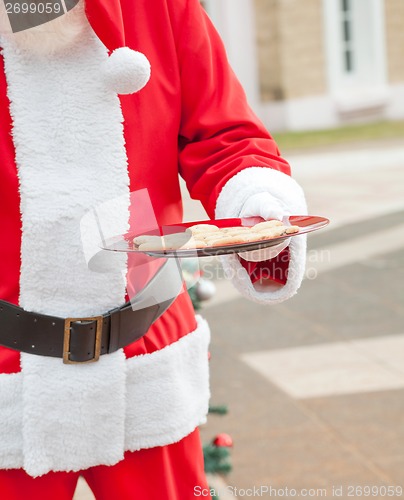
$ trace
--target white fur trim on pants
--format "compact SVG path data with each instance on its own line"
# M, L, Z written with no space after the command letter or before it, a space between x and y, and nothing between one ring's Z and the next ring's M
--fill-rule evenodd
M255 194L266 192L272 196L285 208L285 212L294 215L303 215L307 213L307 207L302 189L291 177L279 171L265 167L250 167L241 171L230 179L223 188L218 198L216 208L216 218L226 218L239 217L242 207L249 197ZM284 286L274 291L266 292L253 285L247 272L241 265L237 255L223 256L221 260L227 278L230 279L243 296L255 302L266 304L275 304L283 301L293 296L300 286L304 275L306 252L306 237L302 235L292 238L289 246L290 258L287 282Z
M35 400L33 394L38 394L35 385L44 388L31 369L27 381L24 373L0 374L0 468L24 468L31 476L37 476L53 471L71 470L76 471L100 464L112 465L123 459L124 452L166 445L179 441L193 431L199 425L206 422L210 394L209 387L208 348L210 337L209 326L201 317L197 317L198 324L197 329L174 343L156 352L131 358L126 360L126 375L110 373L111 377L124 379L118 394L105 392L105 381L97 379L97 363L103 363L107 366L111 357L120 356L120 352L102 356L99 362L85 367L94 372L94 378L86 377L93 395L91 400L85 402L79 393L71 392L69 399L60 399L57 394L53 394L53 405L44 407L50 401L46 393L43 399ZM113 422L114 436L104 434L110 427L105 421ZM93 404L104 410L100 413L89 415ZM70 366L66 366L66 387L74 385L67 373ZM52 374L48 376L49 392L53 391ZM72 410L75 416L82 415L82 420L74 420L70 417ZM83 414L75 411L80 405L83 409ZM53 363L61 365L61 360L55 359ZM122 409L125 417L120 419ZM111 454L111 442L114 447Z

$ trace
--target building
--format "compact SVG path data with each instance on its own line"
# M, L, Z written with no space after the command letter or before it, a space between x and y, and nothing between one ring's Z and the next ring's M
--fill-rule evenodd
M246 90L251 104L257 113L271 130L297 130L327 128L363 121L404 119L404 0L205 0L203 4L224 39L231 62Z

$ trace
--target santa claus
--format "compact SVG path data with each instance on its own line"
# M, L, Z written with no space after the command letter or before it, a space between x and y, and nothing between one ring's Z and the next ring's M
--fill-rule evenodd
M208 357L209 329L203 318L196 317L186 291L163 304L165 312L146 307L133 311L126 304L127 286L120 272L93 272L86 259L79 226L85 213L112 199L130 200L129 193L147 191L158 225L178 223L183 218L178 175L184 178L192 197L201 201L210 217L260 216L266 218L306 213L304 197L270 135L247 105L243 90L228 65L222 43L197 0L89 0L77 2L47 2L49 10L60 4L65 13L48 22L20 30L23 6L14 18L16 2L0 4L1 17L0 58L0 320L0 449L0 489L2 499L71 499L80 474L85 477L97 499L159 499L182 500L194 497L194 487L206 487L197 426L205 421L208 408ZM304 271L305 239L300 236L268 253L253 254L253 263L234 255L223 257L223 268L243 295L260 303L275 304L292 296L300 285ZM171 278L164 274L159 276L166 284ZM126 259L117 267L130 265ZM141 230L142 216L136 222Z

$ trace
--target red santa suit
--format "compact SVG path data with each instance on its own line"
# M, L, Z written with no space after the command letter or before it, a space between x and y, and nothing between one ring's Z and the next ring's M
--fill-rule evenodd
M72 46L47 56L20 49L6 37L0 37L0 225L0 298L32 311L62 317L90 317L120 306L125 302L125 284L120 273L98 273L90 271L83 256L80 223L85 212L109 199L129 196L129 192L147 189L159 225L172 224L183 219L178 173L184 178L192 197L201 201L210 217L237 217L245 201L256 193L267 192L292 213L301 214L306 211L302 190L290 177L290 167L280 156L275 143L247 104L244 92L228 65L223 45L197 0L157 0L152 2L120 0L126 45L146 55L152 68L150 82L138 93L118 96L105 77L109 52L89 24ZM197 426L206 421L209 397L207 352L210 332L202 317L195 317L189 295L182 293L142 339L89 365L64 365L60 359L38 356L0 347L0 470L0 483L6 485L10 477L29 484L31 499L34 491L30 476L52 488L64 481L72 489L80 471L84 471L89 482L100 472L105 481L96 498L110 498L106 484L131 481L126 498L192 498L195 484L205 485ZM261 264L242 264L236 255L222 259L226 272L243 295L258 302L277 303L294 295L303 277L305 240L298 236L288 247L289 271L285 286L274 292L261 291L253 284L261 275ZM267 275L276 273L276 265L266 262ZM126 480L116 479L125 472ZM126 229L114 226L116 233Z

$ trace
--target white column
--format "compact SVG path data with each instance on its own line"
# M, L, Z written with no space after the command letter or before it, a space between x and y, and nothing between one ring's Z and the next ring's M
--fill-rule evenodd
M253 0L205 0L205 5L208 13L224 41L230 62L235 72L242 84L246 92L250 104L254 107L258 105L259 101L259 84L255 26L254 17L254 9Z
M350 71L345 68L344 61L344 46L342 26L342 16L340 0L323 0L328 78L330 92L335 101L338 110L343 113L369 109L381 108L386 103L388 98L384 22L384 0L349 0L352 35L351 43L353 65Z

